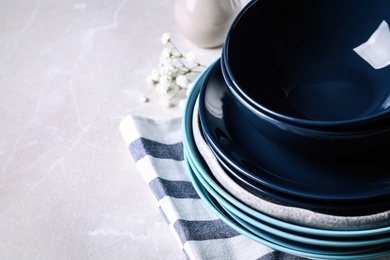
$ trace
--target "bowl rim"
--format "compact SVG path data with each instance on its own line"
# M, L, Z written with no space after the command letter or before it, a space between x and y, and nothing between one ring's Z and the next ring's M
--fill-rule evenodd
M360 138L363 136L368 136L390 131L390 129L387 124L379 125L379 126L372 124L363 125L363 127L358 127L355 125L351 128L342 128L338 127L333 129L330 125L323 124L321 128L316 128L315 126L295 124L296 123L290 121L286 121L281 118L276 117L271 114L267 113L267 111L263 111L254 106L243 96L235 89L229 79L225 78L226 85L236 101L252 114L272 124L292 131L298 134L300 133L306 136L310 133L310 136L324 137L328 137L334 139L341 138L339 139L352 138ZM224 69L222 67L222 73L224 73ZM222 58L221 61L221 67L222 65ZM348 127L352 127L349 124Z
M262 2L262 0L252 0L243 7L233 20L227 32L224 43L223 42L221 53L221 64L225 70L225 80L230 79L231 84L228 84L229 88L233 92L235 96L239 96L245 103L247 107L268 115L273 118L295 125L303 127L312 127L320 129L327 128L334 128L334 130L339 130L343 131L344 127L349 128L362 127L362 128L380 125L386 125L386 122L382 122L382 120L386 121L386 119L390 120L390 109L369 115L355 118L340 120L318 120L301 118L287 115L276 111L266 107L252 99L241 87L236 78L229 64L229 46L231 38L234 33L235 28L247 11L255 5Z

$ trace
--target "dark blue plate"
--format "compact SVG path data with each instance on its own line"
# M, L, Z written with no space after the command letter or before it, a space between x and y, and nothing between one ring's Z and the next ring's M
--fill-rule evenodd
M388 164L388 156L382 152L366 154L360 156L331 159L324 157L313 158L309 160L281 147L264 137L251 124L247 123L245 117L240 114L233 99L228 90L221 71L220 60L214 64L203 83L199 96L199 114L206 140L218 155L223 158L228 165L237 172L258 183L279 192L308 199L343 202L360 201L362 208L367 204L383 199L387 199L390 195L390 168ZM383 206L390 209L390 199L388 204Z
M347 201L337 201L317 200L294 196L290 194L283 193L263 185L255 181L236 171L220 156L211 147L216 157L221 165L232 180L252 194L274 203L287 206L302 208L321 213L340 216L360 216L373 214L385 211L389 208L388 198L382 198L365 203L359 200Z

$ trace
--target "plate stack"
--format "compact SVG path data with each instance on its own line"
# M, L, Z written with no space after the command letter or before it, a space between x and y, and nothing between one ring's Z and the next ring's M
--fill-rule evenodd
M188 172L199 195L220 218L239 232L258 242L277 250L304 257L320 259L367 259L390 254L390 171L386 149L390 143L390 57L390 33L385 19L390 20L390 2L377 0L357 1L348 0L318 1L259 0L250 2L237 16L228 33L221 56L207 68L197 80L188 98L183 118L183 144Z

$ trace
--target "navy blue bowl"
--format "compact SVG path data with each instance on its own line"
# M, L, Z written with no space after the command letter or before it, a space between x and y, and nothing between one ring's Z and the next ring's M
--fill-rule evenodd
M245 6L233 22L228 32L221 56L226 70L226 76L230 81L229 88L234 90L233 94L244 100L252 108L279 120L305 127L338 131L352 131L357 127L363 130L386 125L390 114L390 65L376 70L354 49L367 41L383 21L390 21L390 1L386 0L313 0L254 0Z
M356 127L352 130L348 131L344 129L343 131L330 129L318 129L310 127L306 127L281 120L249 105L245 99L229 88L233 84L227 76L225 67L220 58L220 68L218 68L226 85L226 89L229 93L232 104L242 117L241 119L236 119L242 121L242 132L246 129L245 124L249 124L257 130L257 134L251 134L251 138L257 138L256 135L262 135L275 144L291 151L305 158L334 158L343 160L347 158L357 158L366 157L370 155L376 156L382 147L388 147L390 143L390 117L382 119L383 123L377 126L373 124L368 127L363 128Z

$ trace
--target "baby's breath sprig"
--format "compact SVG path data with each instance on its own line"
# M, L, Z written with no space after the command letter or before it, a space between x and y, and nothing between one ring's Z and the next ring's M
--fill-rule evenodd
M164 33L160 39L163 44L168 46L161 51L158 67L152 70L146 79L149 84L154 87L158 98L161 98L164 105L169 107L174 105L172 101L174 97L176 97L185 90L186 95L180 99L179 103L184 104L186 96L187 96L197 76L201 73L205 66L197 61L195 53L191 51L185 55L178 49L171 39L170 33ZM150 100L147 96L141 97L141 102L146 102Z

